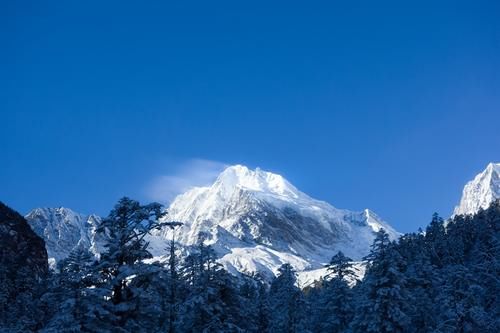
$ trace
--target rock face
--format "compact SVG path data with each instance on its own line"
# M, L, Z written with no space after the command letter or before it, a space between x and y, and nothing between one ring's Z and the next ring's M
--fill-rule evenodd
M323 201L316 200L301 192L280 175L260 170L251 170L244 166L238 165L228 168L222 172L212 186L195 188L177 197L169 208L169 220L179 221L185 223L176 233L176 237L182 245L194 245L201 231L214 247L220 258L220 262L231 272L260 272L266 275L275 274L281 264L290 263L296 270L301 271L319 268L330 259L332 255L341 250L353 259L358 260L368 253L376 231L383 227L393 240L400 235L372 211L367 209L358 213L336 208ZM170 238L170 230L160 235L164 238Z
M25 219L19 214L4 204L0 202L0 277L2 286L8 285L11 292L16 294L21 288L16 284L21 283L30 285L30 281L37 281L44 277L48 271L48 258L43 239L35 234Z
M489 207L491 203L500 198L500 163L490 163L484 171L479 174L472 180L466 184L463 190L463 194L459 204L455 209L453 216L458 215L468 215L477 213L481 209L485 209Z
M49 262L53 265L58 261L67 257L72 250L80 246L87 249L96 254L100 252L98 247L99 243L96 239L96 235L95 231L101 219L95 215L85 215L77 213L68 208L60 207L58 208L36 208L26 215L26 219L36 234L45 240L46 247L49 258Z

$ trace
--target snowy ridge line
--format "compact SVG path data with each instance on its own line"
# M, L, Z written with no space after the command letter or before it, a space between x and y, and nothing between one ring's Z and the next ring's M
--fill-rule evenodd
M487 209L491 203L500 198L500 163L489 163L485 170L477 175L476 177L465 185L459 205L455 207L452 217L458 215L472 215L477 213L481 209Z
M314 199L299 190L281 175L257 169L253 170L239 164L225 169L210 186L194 188L176 197L167 209L168 214L164 221L178 221L184 224L176 230L175 239L181 246L188 247L197 244L200 233L204 233L207 245L212 245L222 265L235 276L241 273L257 273L270 278L276 275L280 266L286 263L291 264L298 273L304 277L303 281L308 280L308 276L315 276L339 249L355 261L359 261L368 253L376 231L384 228L392 239L396 239L401 235L370 209L357 212L336 208L326 202ZM95 229L102 219L94 215L78 214L66 208L33 209L26 217L35 232L46 240L46 246L53 264L66 256L77 246L87 247L97 256L103 251ZM156 257L164 256L173 231L167 228L148 236L151 254Z

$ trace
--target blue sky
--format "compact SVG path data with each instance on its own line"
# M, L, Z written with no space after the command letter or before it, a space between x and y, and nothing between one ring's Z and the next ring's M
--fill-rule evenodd
M412 231L427 224L434 210L447 217L459 199L463 185L491 161L500 162L500 6L498 1L417 1L412 4L405 1L246 2L84 1L37 2L2 1L0 5L0 100L1 130L0 200L24 213L37 206L66 206L81 212L106 214L119 197L126 195L146 201L163 195L167 198L184 186L207 182L222 165L240 163L281 173L304 192L342 208L357 210L369 207L401 231Z

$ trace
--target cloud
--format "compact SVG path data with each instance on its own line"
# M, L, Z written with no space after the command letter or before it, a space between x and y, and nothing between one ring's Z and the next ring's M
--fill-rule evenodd
M224 163L216 161L201 159L191 159L178 164L170 174L162 175L155 178L146 189L146 193L149 199L162 203L170 203L178 195L185 192L190 189L197 186L206 186L211 184L216 178L228 165Z

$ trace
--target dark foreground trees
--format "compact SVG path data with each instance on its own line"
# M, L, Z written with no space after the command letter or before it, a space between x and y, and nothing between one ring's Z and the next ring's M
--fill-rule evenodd
M85 249L78 249L59 264L59 271L46 277L19 281L6 280L7 265L1 266L0 276L6 283L0 291L3 326L0 332L148 332L352 332L500 332L500 204L496 203L472 217L459 216L446 223L435 214L426 231L402 236L397 242L391 242L383 230L378 233L366 262L366 272L362 280L357 282L352 261L339 251L327 266L329 275L315 285L302 290L297 286L295 272L290 265L284 264L273 281L265 282L257 276L242 276L237 278L227 273L217 261L215 253L200 234L199 245L184 250L189 254L174 261L175 251L166 251L166 262L145 263L144 259L152 259L148 249L147 234L155 228L161 228L162 208L157 204L143 206L127 198L120 201L100 227L106 250L98 260ZM18 297L12 296L12 285L31 285L30 298L20 291ZM12 314L18 317L17 325L5 326Z

